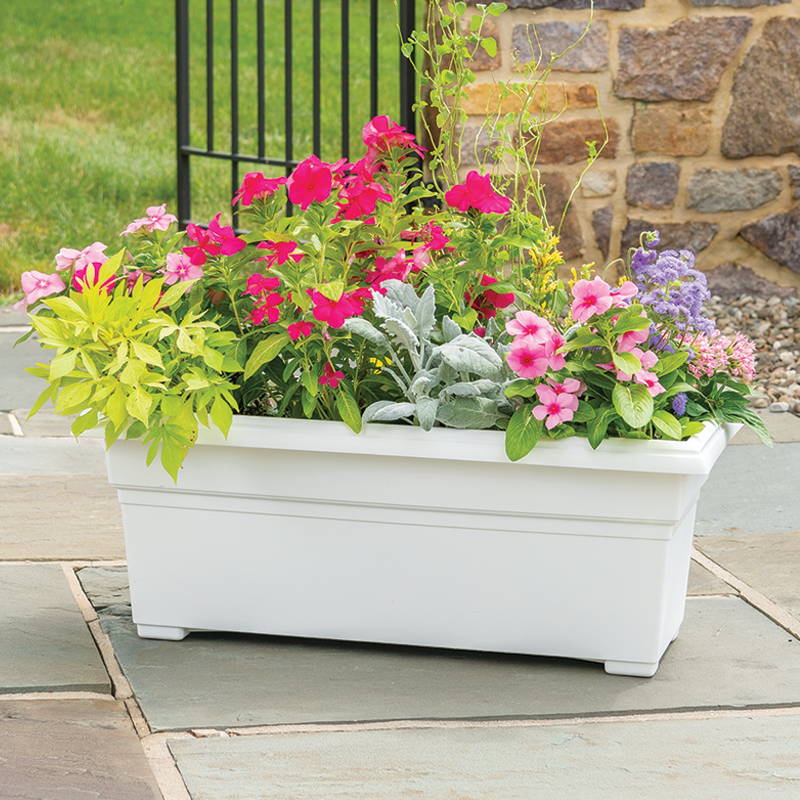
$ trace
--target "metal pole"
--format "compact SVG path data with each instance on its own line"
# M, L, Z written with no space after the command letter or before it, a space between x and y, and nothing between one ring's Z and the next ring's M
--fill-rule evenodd
M177 212L180 226L184 226L191 219L191 200L190 155L183 150L190 145L189 103L189 0L175 0L175 15L176 33L175 37L176 57L176 122L177 156Z

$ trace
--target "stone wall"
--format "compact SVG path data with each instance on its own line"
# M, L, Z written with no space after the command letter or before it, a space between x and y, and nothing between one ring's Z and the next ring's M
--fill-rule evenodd
M604 141L604 118L610 141L584 180L562 230L562 247L569 258L604 262L625 252L645 229L660 228L664 244L698 250L700 266L707 271L726 264L720 275L742 275L732 264L746 265L764 278L786 286L800 286L800 0L595 0L594 20L588 35L558 63L545 88L550 108L565 108L562 115L544 129L538 163L545 183L551 221L557 219L586 159L586 140ZM470 90L463 156L469 164L482 116L497 98L496 81L520 80L516 63L563 50L578 38L589 16L589 0L507 0L509 10L484 31L497 39L499 49L494 59L482 52L473 65L479 80Z

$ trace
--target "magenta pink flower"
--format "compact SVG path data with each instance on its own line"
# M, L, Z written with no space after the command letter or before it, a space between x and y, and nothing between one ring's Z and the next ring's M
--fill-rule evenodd
M151 272L139 269L132 269L126 272L125 277L126 287L129 291L132 290L141 277L143 284L147 283L153 276Z
M407 230L402 232L401 236L403 239L423 242L422 247L428 251L438 251L442 250L451 251L455 250L455 247L449 245L450 239L446 236L442 227L436 223L432 222L428 222L419 231Z
M392 120L386 115L381 115L375 117L363 126L362 133L362 140L371 152L380 153L387 153L391 148L411 149L422 156L426 150L416 143L414 135L410 133L402 126Z
M612 307L612 299L609 285L598 276L591 281L583 279L576 282L572 289L574 300L572 304L572 317L577 322L585 322L593 316L603 313Z
M232 206L239 202L243 207L251 205L254 199L270 196L281 186L287 183L286 177L271 178L267 178L260 172L250 172L245 174L241 184L239 188L232 198Z
M290 201L305 211L314 202L322 202L330 196L332 190L333 176L331 165L321 161L317 156L313 155L300 162L288 178L286 184Z
M310 322L301 320L297 322L291 323L287 326L287 331L291 339L294 341L298 339L307 337L313 332L313 326Z
M87 288L95 286L98 282L100 277L100 272L103 262L94 262L74 271L72 281L72 287L76 292L81 293ZM116 276L112 275L102 283L101 288L105 290L106 294L110 294L116 283Z
M507 213L512 203L508 198L493 191L490 175L480 175L477 171L473 170L468 173L464 184L457 184L445 193L445 200L447 204L462 211L466 211L470 208L475 208L483 213Z
M104 253L107 246L100 242L96 242L79 251L69 248L62 248L55 257L56 265L56 269L60 271L68 269L73 266L77 269L85 268L88 264L97 262L104 263L108 258Z
M396 252L396 254L389 259L382 257L377 257L375 261L374 269L366 273L365 280L373 287L378 288L384 280L394 279L404 281L412 270L412 265L406 258L405 251L401 249Z
M318 378L319 385L328 385L332 388L337 388L339 384L345 377L342 371L335 370L333 366L329 362L324 365L323 375Z
M204 272L202 268L196 265L192 264L191 259L185 253L169 253L166 257L166 265L163 270L165 276L164 283L168 285L181 281L198 279L203 276Z
M243 293L249 295L258 296L265 292L271 291L279 287L280 283L280 279L274 276L267 276L260 273L256 273L249 276L247 280L247 287Z
M220 225L220 214L218 214L209 222L208 231L213 240L219 247L219 253L222 255L232 255L240 251L246 247L246 241L237 237L232 227Z
M56 273L47 274L33 270L21 273L21 287L25 297L15 304L15 308L26 310L28 306L45 297L64 291L66 287L60 276Z
M610 289L613 307L624 307L628 305L630 301L638 292L638 288L633 282L626 280L621 285Z
M120 235L129 235L143 228L149 232L156 230L165 231L172 224L177 222L177 218L173 215L166 212L166 204L146 208L146 216L132 221Z
M268 266L282 265L291 259L296 263L300 261L304 257L304 253L296 251L297 245L296 241L279 241L279 242L267 240L258 244L256 248L268 250L268 254L255 260L258 261L265 261Z
M378 201L391 202L392 198L382 185L376 182L365 183L358 178L347 182L345 186L340 190L337 206L339 212L335 220L346 219L350 220L368 218L364 221L371 225L374 221L371 216L375 212Z
M186 233L189 239L197 243L193 246L184 247L183 251L190 259L193 265L200 266L206 264L207 256L232 255L246 248L246 243L243 239L237 238L232 227L220 225L220 214L218 214L209 222L207 230L191 223L186 226Z
M520 377L531 379L539 378L545 374L550 364L550 360L545 343L526 337L521 337L512 343L506 358L509 366Z
M331 328L341 328L347 318L363 314L363 302L364 294L358 290L348 293L343 293L338 300L332 300L313 289L307 289L308 293L313 300L312 314L318 321L327 323ZM369 294L369 290L365 291Z
M545 420L545 427L550 430L562 423L572 420L579 401L575 395L567 392L556 392L552 387L542 384L535 388L541 404L534 407L532 413L537 420Z
M514 318L506 323L506 332L515 337L519 337L528 336L535 340L543 342L552 335L553 329L550 323L546 320L530 311L523 310L516 313Z

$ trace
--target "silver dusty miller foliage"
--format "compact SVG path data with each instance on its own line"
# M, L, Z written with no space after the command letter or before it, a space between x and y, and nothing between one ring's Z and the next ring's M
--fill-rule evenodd
M381 369L392 377L407 398L405 402L378 401L365 408L363 422L386 422L408 419L429 430L437 423L454 428L475 429L496 427L514 410L503 392L509 378L504 361L491 345L473 333L464 333L457 323L445 315L437 324L434 289L430 285L419 297L411 285L395 280L382 282L386 294L374 293L374 313L380 319L377 327L364 318L352 317L344 325L351 333L369 341L386 359Z

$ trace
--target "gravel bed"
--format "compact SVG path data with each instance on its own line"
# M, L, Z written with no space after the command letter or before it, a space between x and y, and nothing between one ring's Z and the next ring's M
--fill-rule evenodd
M753 339L757 345L757 390L751 402L751 406L777 412L791 412L800 415L800 320L800 298L795 293L787 297L765 297L744 295L736 299L723 299L714 295L706 306L709 316L715 319L718 327L725 334L732 334L738 331Z

